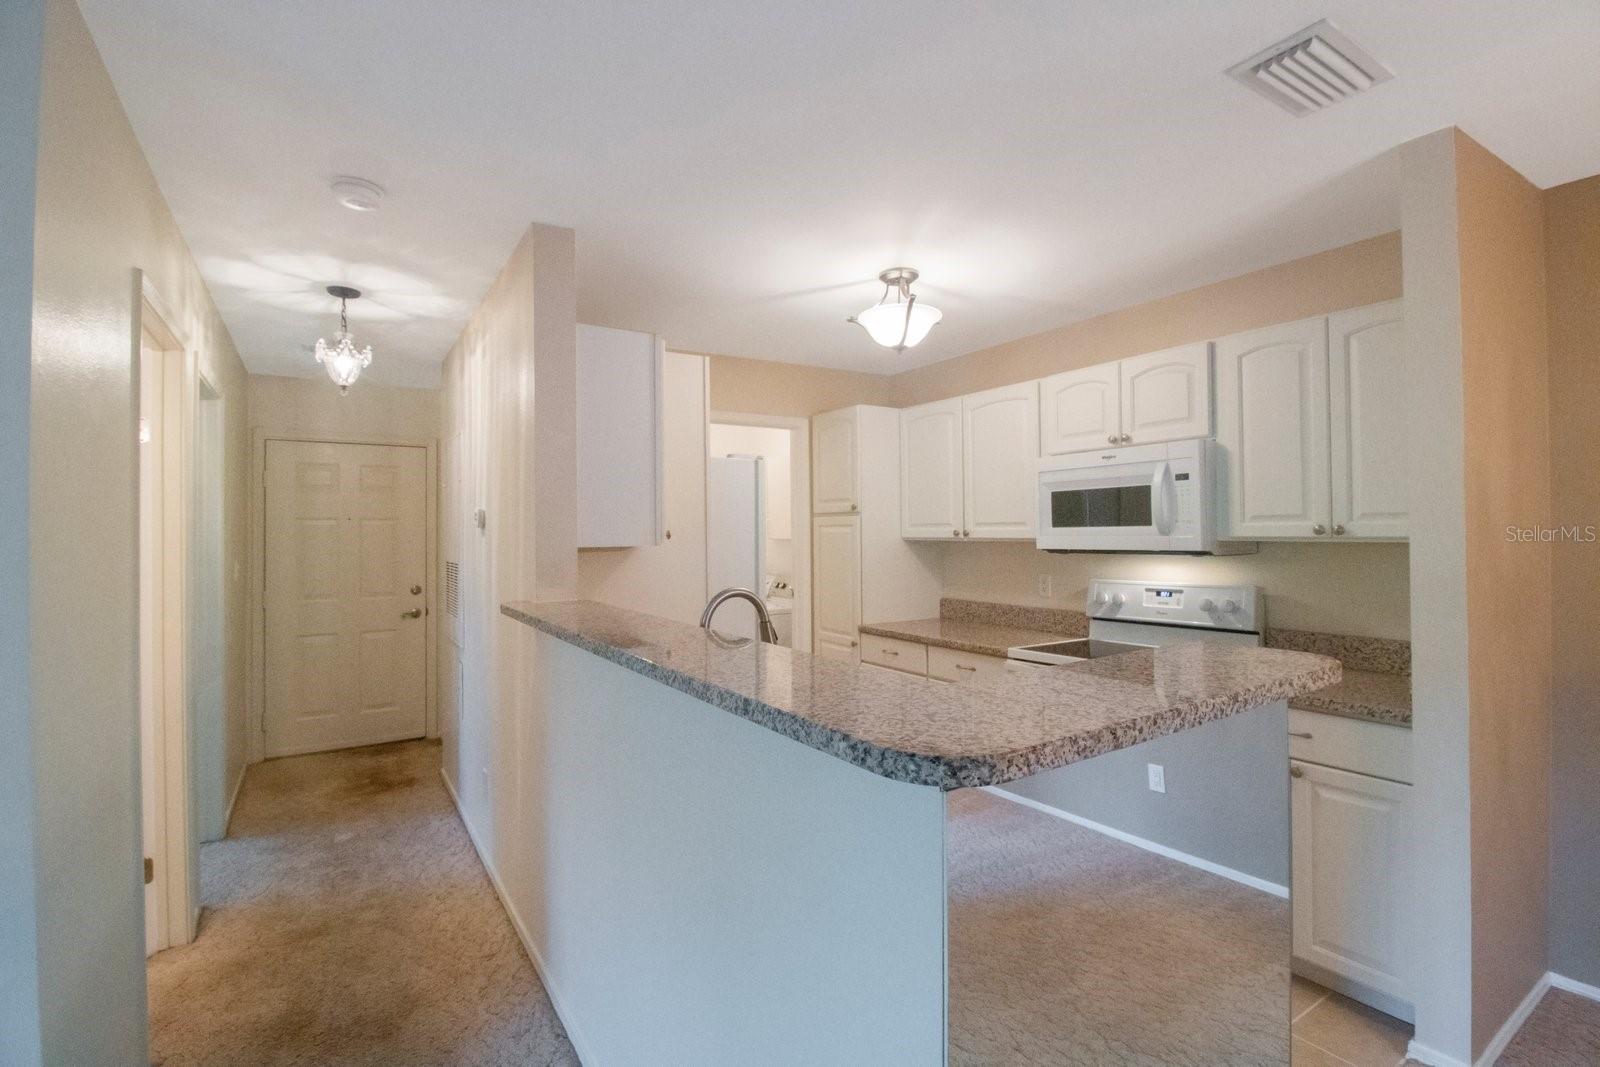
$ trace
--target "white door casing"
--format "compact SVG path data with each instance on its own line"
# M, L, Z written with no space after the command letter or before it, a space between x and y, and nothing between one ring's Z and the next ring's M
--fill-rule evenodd
M1120 443L1122 401L1120 363L1109 362L1049 376L1040 382L1040 450L1042 455L1055 455L1103 448Z
M1340 312L1328 317L1332 483L1332 523L1349 537L1402 539L1408 536L1408 492L1404 457L1409 413L1402 301L1391 302Z
M427 453L422 447L271 440L266 443L265 488L265 753L275 756L421 737L426 733L426 475Z
M956 398L901 410L900 415L901 462L901 535L907 539L958 539L965 519L963 489L962 400Z
M1327 332L1327 319L1319 317L1234 335L1216 342L1216 390L1217 440L1226 460L1221 465L1221 536L1229 539L1312 538L1327 536L1331 528Z
M1037 481L1039 393L1037 380L963 396L964 508L963 537L994 539L1035 539L1037 530Z
M861 546L860 517L855 515L818 516L813 521L813 585L814 655L851 662L857 662L861 611Z
M1117 365L1121 380L1121 443L1137 445L1209 436L1212 432L1211 347L1210 342L1200 342L1122 360Z

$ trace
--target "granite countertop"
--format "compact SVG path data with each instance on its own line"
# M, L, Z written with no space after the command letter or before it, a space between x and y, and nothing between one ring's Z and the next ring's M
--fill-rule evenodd
M1010 662L992 677L958 685L826 659L775 645L731 642L700 628L590 601L505 603L501 612L550 635L792 739L890 779L948 790L998 784L1103 754L1333 684L1341 678L1339 661L1311 653L1187 642L1047 668Z
M1372 721L1409 728L1412 720L1411 679L1408 675L1346 668L1341 680L1333 685L1292 698L1289 703L1292 708Z
M1062 640L1066 637L1062 633L1028 629L981 621L945 617L881 623L863 624L860 628L861 633L921 643L974 654L1005 657L1010 647Z

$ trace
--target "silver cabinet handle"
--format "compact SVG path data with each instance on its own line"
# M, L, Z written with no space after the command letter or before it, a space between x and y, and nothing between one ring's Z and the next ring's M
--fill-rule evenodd
M1347 532L1345 526L1341 524L1335 524L1332 529L1332 533L1335 535L1343 535Z
M1312 529L1314 534L1319 536L1324 535L1327 531L1325 526L1319 523L1314 525Z
M419 585L413 585L409 591L414 595L420 595L422 591L422 587Z
M854 512L858 510L858 504L853 502L850 506L850 511Z
M1303 778L1305 773L1302 767L1292 764L1290 768L1290 776L1294 778Z
M962 537L970 537L970 530L962 530Z
M402 618L420 618L422 614L421 608L415 608L400 613Z
M1121 443L1127 444L1132 442L1132 438L1130 434L1122 434L1120 438Z
M1313 735L1309 732L1300 732L1290 731L1288 736L1308 740L1312 739Z
M1118 443L1119 439L1118 435L1113 434L1108 436L1108 443L1114 445Z
M958 529L952 529L952 537L960 537L962 532Z
M959 664L955 664L955 669L972 672L976 672L978 667Z
M853 639L849 643L849 647L854 648L858 647L858 641Z
M897 650L885 648L880 649L881 654L889 656L897 656L900 654Z

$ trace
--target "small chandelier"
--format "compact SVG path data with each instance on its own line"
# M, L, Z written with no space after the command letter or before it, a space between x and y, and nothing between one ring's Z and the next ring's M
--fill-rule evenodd
M327 292L340 300L340 329L331 347L323 338L318 340L315 347L315 359L325 367L330 378L339 388L341 395L345 394L361 373L373 360L370 344L358 351L348 330L347 311L346 305L349 300L361 298L361 291L347 286L333 285L327 287Z
M942 318L942 312L930 305L919 302L910 291L910 286L919 276L915 269L902 267L883 271L879 276L886 289L878 303L848 320L862 326L876 344L900 351L916 346Z

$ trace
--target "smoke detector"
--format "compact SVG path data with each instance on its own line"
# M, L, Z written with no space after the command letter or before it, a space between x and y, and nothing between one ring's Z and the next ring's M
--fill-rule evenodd
M1226 73L1298 117L1320 111L1392 78L1393 74L1365 50L1325 20L1321 20L1229 69Z
M337 202L348 209L359 212L369 212L377 209L384 195L383 188L369 180L347 176L339 176L332 181L331 188Z

